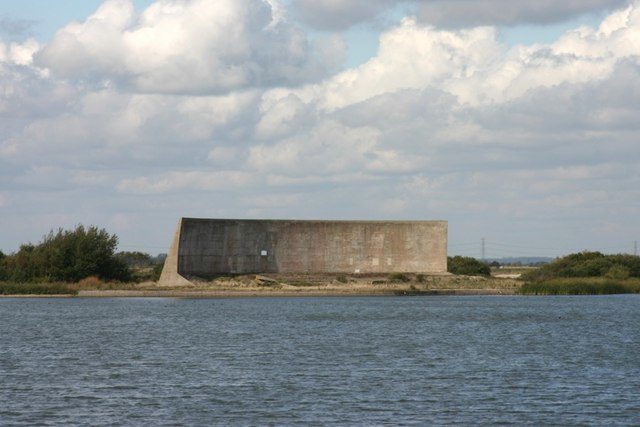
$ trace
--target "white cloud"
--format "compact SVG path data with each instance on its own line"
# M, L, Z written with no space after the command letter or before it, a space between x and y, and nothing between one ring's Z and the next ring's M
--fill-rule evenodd
M118 191L131 194L158 194L175 191L190 190L213 191L228 191L247 186L252 180L251 175L237 171L215 171L211 172L199 171L173 171L159 176L149 177L144 176L130 179L124 179L119 182L117 186Z
M162 1L136 16L128 1L109 1L88 20L63 27L49 46L14 48L2 43L0 52L0 202L12 200L0 228L1 242L35 239L52 227L89 221L144 230L151 246L167 245L176 217L193 215L340 218L439 218L451 220L452 238L477 239L480 233L524 234L528 239L565 239L559 246L588 247L583 229L597 229L603 217L635 233L640 199L640 148L636 142L640 127L640 4L611 14L599 28L579 28L548 44L507 47L494 27L442 31L409 18L382 33L379 53L367 63L305 85L274 70L293 57L288 49L301 49L298 71L308 77L309 45L282 8L274 20L268 3L225 2L213 12L204 1ZM243 40L246 50L216 45L216 41L225 40L231 18L241 22L229 39ZM200 75L212 58L240 67L240 74L222 66L212 74ZM212 23L209 28L195 19L193 27L177 31L196 10ZM32 237L21 223L30 220L47 226ZM251 70L252 77L232 84L220 72L244 78L242 70ZM181 80L170 77L181 63L187 68ZM49 74L42 67L48 57L57 59ZM202 31L202 40L188 44L196 30ZM613 230L607 240L629 238ZM166 243L154 230L167 228ZM51 213L47 218L38 213L44 204ZM175 33L170 41L157 31Z
M379 144L380 132L373 127L348 128L334 121L326 121L313 128L309 133L283 140L272 145L260 144L251 148L248 161L251 167L263 172L272 172L298 175L311 174L338 174L358 170L383 173L407 172L416 168L419 159L405 157L395 150L382 148Z
M496 38L496 31L491 28L480 28L458 32L440 31L421 26L411 19L405 19L399 26L381 35L378 54L368 62L355 69L344 71L333 78L319 90L323 99L322 105L329 110L339 108L368 99L374 96L403 89L420 89L430 86L445 85L450 82L468 79L478 72L492 67L501 56L501 48Z
M340 73L325 83L308 87L293 92L307 102L317 97L324 109L331 111L372 98L378 95L405 89L419 90L434 87L455 95L461 102L475 105L507 101L521 96L535 88L556 86L565 83L581 83L605 78L612 73L618 61L640 55L640 7L630 7L612 14L599 29L583 27L568 32L557 41L549 45L517 46L509 49L499 41L497 30L489 27L481 27L468 30L448 31L418 24L415 20L406 19L398 26L381 35L379 51L376 56L361 66Z
M338 45L337 53L325 48L316 53L303 32L286 21L281 8L275 8L275 1L253 0L196 0L188 1L168 0L154 3L137 16L131 0L106 0L99 9L84 22L70 24L58 31L54 38L36 56L38 66L50 68L57 76L99 83L107 81L138 92L153 93L222 93L250 87L266 87L274 85L289 85L320 77L326 72L324 63L333 63L331 56L343 54Z
M207 157L210 163L217 165L227 165L234 162L237 158L238 154L238 149L234 147L221 146L215 147L209 152Z
M0 39L0 63L7 63L24 66L31 65L33 61L33 56L41 47L39 43L34 39L29 39L24 42L20 43L15 42L8 45L3 43Z
M254 209L276 208L289 207L293 207L302 201L301 195L295 194L271 194L267 195L259 195L246 197L242 199L242 203Z
M276 97L271 98L267 97L263 97L260 109L261 116L256 128L256 136L260 139L279 139L290 135L300 130L300 127L313 122L315 118L314 106L304 102L294 94L292 93L280 98Z

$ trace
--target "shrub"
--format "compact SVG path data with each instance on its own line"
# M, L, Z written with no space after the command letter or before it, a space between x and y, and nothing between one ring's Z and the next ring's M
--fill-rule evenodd
M348 283L349 280L348 279L345 275L341 275L336 277L336 280L341 283Z
M151 281L157 282L160 278L164 265L164 263L157 263L153 268Z
M28 244L22 245L18 252L5 258L3 263L8 280L16 282L54 282L59 281L76 282L89 276L96 276L103 280L126 281L130 279L130 271L125 264L114 256L114 251L117 245L117 237L93 226L86 228L80 224L73 230L67 231L60 229L55 233L51 231L38 245Z
M126 251L124 252L119 252L114 256L121 261L129 267L150 267L154 265L154 261L150 254L137 251L131 252Z
M419 283L425 283L426 279L426 278L425 274L417 274L416 277L416 281Z
M119 252L114 256L119 260L126 264L130 271L130 280L137 282L152 281L157 282L160 278L166 257L166 254L160 254L155 257L143 252L136 251L134 252Z
M541 281L555 278L570 277L607 277L621 279L628 277L633 277L640 278L640 257L629 255L605 255L599 252L581 252L556 259L555 261L525 275L522 278L528 281Z
M6 255L1 251L0 252L0 281L2 281L7 280L8 276L8 275L5 264Z
M570 275L572 277L601 277L610 269L612 265L611 260L604 257L599 258L590 259L578 264L573 266L573 270Z
M407 275L403 273L394 273L389 276L389 279L393 282L400 282L405 283L411 281L411 278Z
M640 278L640 256L631 255L625 254L617 254L615 255L609 255L608 257L614 265L621 265L627 268L629 272L630 277L635 277Z
M448 272L458 275L465 275L474 276L478 275L483 276L490 276L491 272L490 266L474 258L470 257L454 256L456 257L448 257Z
M630 277L630 272L628 268L624 266L616 264L609 268L609 269L605 275L605 277L613 279L622 280L626 279Z

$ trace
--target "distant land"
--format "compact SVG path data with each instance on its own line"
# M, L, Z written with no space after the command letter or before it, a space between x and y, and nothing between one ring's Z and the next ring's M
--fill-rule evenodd
M486 258L485 261L489 263L497 262L501 265L534 265L547 264L553 262L555 258L551 257L504 257L502 258Z

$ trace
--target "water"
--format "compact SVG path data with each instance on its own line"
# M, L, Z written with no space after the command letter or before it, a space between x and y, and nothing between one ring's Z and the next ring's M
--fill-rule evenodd
M397 424L640 424L640 296L610 296L602 297L468 297L244 299L191 300L177 299L0 299L0 425L186 425Z

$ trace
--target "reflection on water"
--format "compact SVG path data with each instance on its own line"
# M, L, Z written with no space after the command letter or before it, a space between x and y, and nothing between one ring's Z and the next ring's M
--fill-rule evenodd
M135 424L165 425L337 423L354 425L429 423L640 424L640 296L608 296L604 297L478 297L243 299L193 300L165 299L63 299L41 300L0 299L0 424Z

